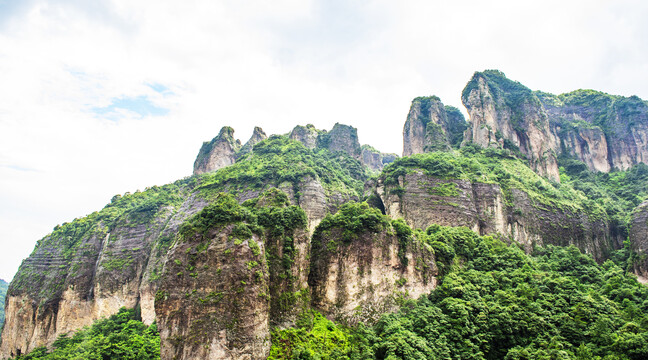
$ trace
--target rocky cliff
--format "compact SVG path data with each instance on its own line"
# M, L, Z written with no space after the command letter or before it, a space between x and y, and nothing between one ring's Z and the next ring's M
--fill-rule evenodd
M435 96L429 97L420 97L413 100L403 131L403 156L409 156L415 154L434 151L448 151L453 147L458 146L466 129L467 124L463 115L459 110L453 107L444 105L439 98Z
M648 283L648 201L641 203L633 212L632 215L631 226L629 234L629 241L631 248L634 253L631 263L634 273L637 274L642 283Z
M37 244L29 258L24 260L8 290L0 359L26 353L41 345L50 345L60 336L117 312L121 306L140 308L144 323L156 321L162 339L162 359L263 359L269 354L273 331L293 326L305 311L312 309L347 325L375 322L382 313L393 311L406 301L430 292L436 285L442 262L437 261L429 231L439 225L467 227L482 235L494 235L529 252L543 245L574 245L602 261L623 244L622 232L614 232L610 214L595 189L575 190L571 182L558 183L558 155L580 159L590 168L601 172L624 168L645 160L645 103L637 98L623 98L585 90L556 96L532 91L493 70L475 74L461 97L471 117L467 123L458 109L446 106L436 97L417 98L412 103L404 129L404 159L359 143L357 129L337 123L330 131L318 130L311 125L295 127L289 134L267 136L258 126L245 146L235 139L231 128L225 126L211 142L203 144L194 164L194 175L175 183L113 198L103 210L58 226ZM634 211L630 237L635 272L648 276L646 261L648 204L644 203Z
M463 90L462 101L469 114L470 124L464 135L464 142L472 142L483 147L497 147L518 150L528 158L531 167L540 174L559 182L559 177L556 150L559 144L552 132L547 118L541 103L531 90L516 82L509 80L500 71L486 71L482 73L476 73Z
M485 147L492 146L520 151L539 174L558 181L557 155L565 154L585 162L591 170L607 172L613 169L625 170L648 159L648 104L636 96L628 97L616 96L592 90L579 90L569 93L557 95L531 90L519 83L506 78L503 73L494 69L476 73L463 90L462 101L470 115L470 126L464 136L464 142L473 142Z

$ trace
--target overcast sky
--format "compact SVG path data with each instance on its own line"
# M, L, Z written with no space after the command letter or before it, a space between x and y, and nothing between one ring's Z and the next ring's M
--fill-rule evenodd
M361 143L368 143L382 151L402 153L402 128L412 97L438 94L444 103L462 108L460 92L475 70L499 69L530 88L559 93L587 87L615 94L648 96L648 1L347 1L338 0L180 1L73 1L0 0L0 278L10 280L37 240L49 233L54 226L103 208L113 195L168 183L191 174L193 161L203 141L209 141L225 125L231 125L244 143L256 124L269 133L286 133L296 124L311 123L322 129L330 129L336 121L357 127Z

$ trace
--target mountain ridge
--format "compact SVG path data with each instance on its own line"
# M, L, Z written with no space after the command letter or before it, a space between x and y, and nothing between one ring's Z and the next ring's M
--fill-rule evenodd
M640 226L648 211L636 202L646 199L643 192L614 209L605 203L617 199L615 191L585 193L587 185L612 178L625 185L633 180L614 178L617 168L641 173L643 147L645 102L581 90L557 96L533 91L506 78L502 72L487 71L475 74L461 96L470 116L467 122L458 109L445 106L437 96L414 98L404 126L404 158L359 143L356 128L338 123L328 132L309 125L295 127L289 134L268 136L257 126L246 145L235 139L233 128L223 127L218 135L201 147L194 164L194 175L167 185L116 197L102 210L58 227L38 242L31 256L24 261L9 288L0 357L12 357L54 342L58 336L91 324L94 320L117 313L121 307L140 308L142 321L148 325L157 320L163 358L189 359L193 356L224 358L265 358L270 352L272 330L295 326L303 312L311 308L343 324L374 323L382 313L396 311L401 303L432 291L453 265L441 260L446 249L429 239L436 226L465 227L479 236L495 236L528 252L553 245L575 245L602 263L623 247L630 234L631 269L641 276L646 276L645 254L648 235ZM604 154L597 150L595 134L611 139L621 146ZM623 127L616 118L627 108L634 125ZM606 109L583 110L592 97ZM606 173L607 179L600 180L589 172ZM630 219L619 214L637 208ZM601 158L611 167L600 167ZM594 153L597 160L586 161Z

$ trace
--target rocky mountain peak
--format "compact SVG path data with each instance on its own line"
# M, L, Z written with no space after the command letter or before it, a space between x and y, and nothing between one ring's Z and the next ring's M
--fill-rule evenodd
M403 131L404 143L403 156L407 156L419 153L435 151L449 151L452 147L457 145L463 136L463 132L466 128L466 121L461 112L456 108L449 106L445 106L437 96L430 96L428 97L418 97L413 100Z
M336 123L332 129L332 130L327 133L320 134L318 141L318 146L330 150L331 152L335 152L339 151L344 152L357 159L359 159L361 154L361 147L358 140L357 129L351 126L338 123Z
M253 133L249 140L245 144L238 153L237 158L252 151L254 145L268 138L266 134L259 126L255 126Z
M317 129L311 124L305 125L307 126L298 125L290 132L289 137L290 139L299 141L308 148L313 149L317 146L317 141L319 133Z
M234 139L234 129L228 126L224 126L220 131L218 135L209 142L204 142L194 163L194 169L193 174L196 175L211 172L234 163L236 158L236 154L241 148L241 144L239 140Z

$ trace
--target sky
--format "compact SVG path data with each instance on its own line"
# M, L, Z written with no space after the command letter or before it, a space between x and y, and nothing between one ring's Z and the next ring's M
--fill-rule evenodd
M10 280L36 243L57 225L101 209L114 195L163 184L191 175L193 162L203 141L212 139L223 125L233 126L236 137L245 142L257 125L270 134L288 133L295 125L310 123L321 129L330 129L337 122L357 127L360 141L385 152L402 153L402 129L412 98L437 94L445 104L462 108L460 92L475 71L495 68L532 89L559 94L584 87L648 100L648 1L460 1L224 0L148 1L110 0L0 0L0 279Z

